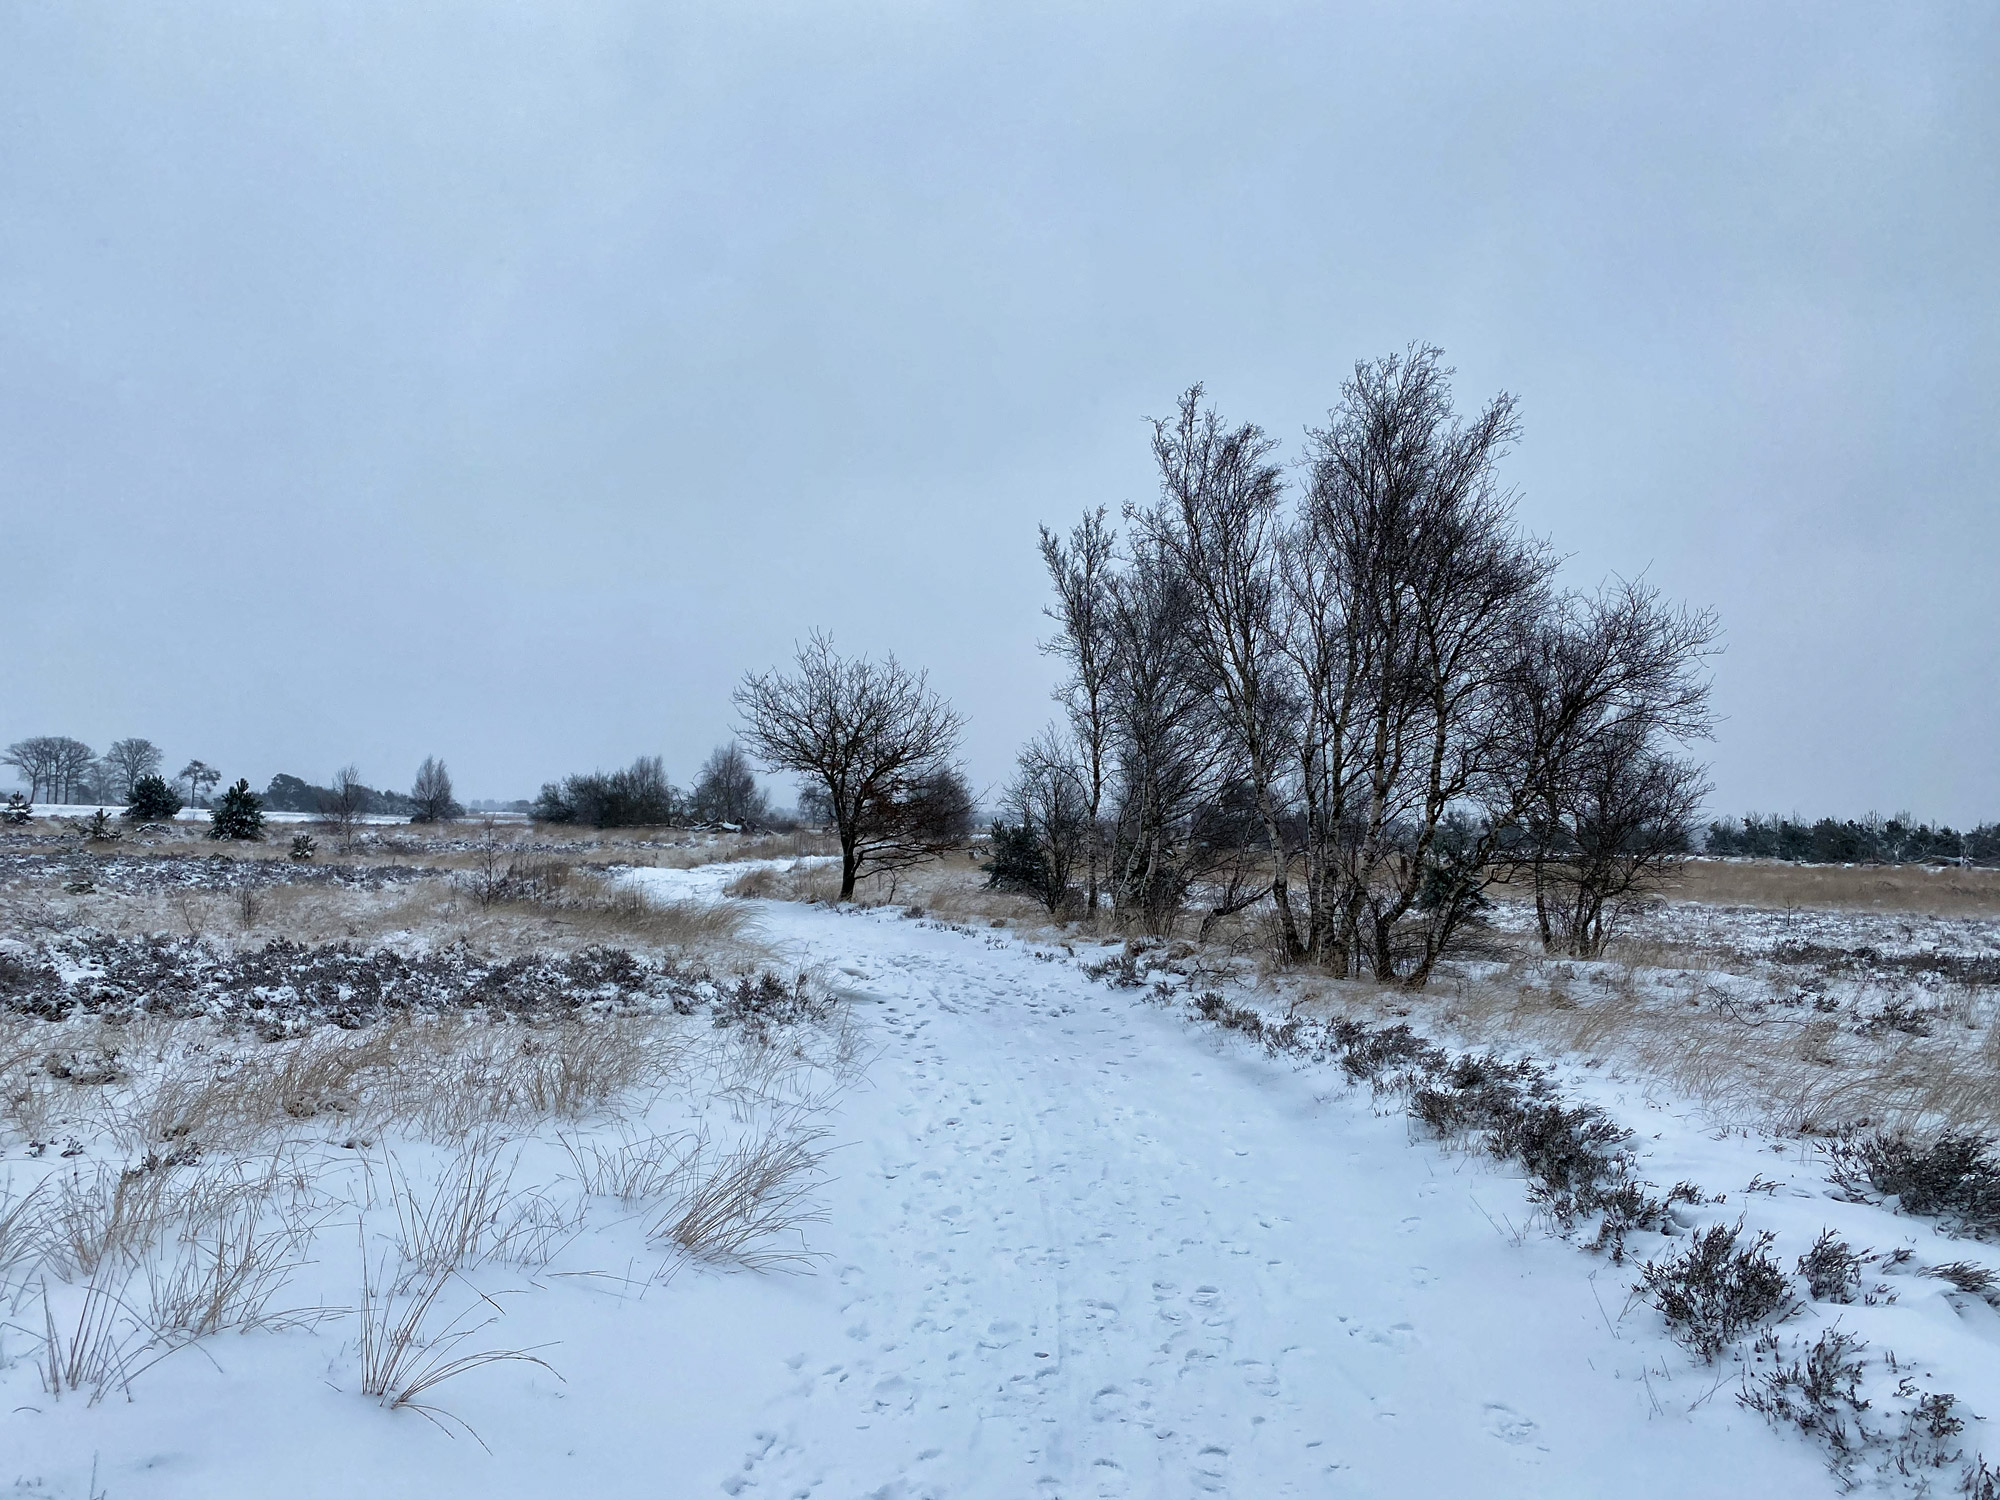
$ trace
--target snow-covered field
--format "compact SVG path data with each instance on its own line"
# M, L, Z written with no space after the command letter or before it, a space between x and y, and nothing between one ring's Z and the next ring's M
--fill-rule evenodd
M303 1309L287 1326L205 1337L104 1392L45 1390L39 1296L17 1283L0 1353L0 1480L26 1496L468 1495L936 1497L1837 1494L1822 1446L1741 1406L1742 1381L1837 1325L1864 1339L1870 1417L1893 1425L1918 1390L1955 1393L1960 1417L2000 1414L2000 1314L1923 1270L1978 1251L1884 1206L1844 1201L1810 1150L1705 1114L1644 1077L1575 1065L1559 1071L1564 1088L1633 1129L1641 1178L1702 1187L1675 1236L1634 1234L1622 1266L1545 1231L1517 1172L1420 1132L1396 1099L1190 1020L1180 992L1107 988L1081 966L1105 955L897 913L755 902L761 942L844 998L842 1025L784 1032L762 1047L699 1014L679 1020L672 1078L557 1130L523 1125L489 1138L507 1176L487 1244L444 1287L433 1324L474 1330L455 1352L530 1351L547 1363L487 1363L432 1388L438 1423L360 1392L362 1261L380 1269L412 1240L394 1207L468 1178L465 1143L436 1128L360 1142L296 1140L315 1170L278 1162L266 1220L294 1226L280 1307ZM808 1263L760 1271L720 1269L674 1249L655 1196L608 1194L599 1165L652 1139L707 1136L716 1152L771 1128L829 1131ZM1672 1341L1658 1311L1632 1294L1634 1259L1669 1253L1695 1228L1743 1218L1787 1267L1829 1226L1860 1248L1911 1256L1869 1266L1860 1302L1802 1304L1757 1365L1747 1347L1706 1366ZM20 1141L5 1152L15 1200L39 1177L116 1170L120 1141L86 1140L74 1160ZM713 899L743 865L631 874L661 897ZM1893 1492L1950 1491L1961 1465L1882 1480ZM1948 1446L1968 1454L2000 1444L1974 1419Z

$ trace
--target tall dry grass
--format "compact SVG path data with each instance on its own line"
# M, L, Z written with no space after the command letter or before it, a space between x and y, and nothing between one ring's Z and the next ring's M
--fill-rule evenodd
M1423 993L1354 990L1337 1002L1342 986L1314 986L1315 1001L1425 1017L1469 1045L1566 1055L1631 1075L1659 1079L1723 1120L1773 1127L1788 1133L1825 1136L1862 1125L1922 1131L1948 1127L2000 1134L2000 1023L1983 1004L1923 1037L1890 1030L1871 1034L1849 1013L1747 1003L1700 968L1662 969L1634 963L1568 964L1524 960Z
M2000 916L2000 870L1952 867L1795 865L1776 861L1690 860L1666 892L1670 899L1778 910L1797 907L1925 913L1943 916Z

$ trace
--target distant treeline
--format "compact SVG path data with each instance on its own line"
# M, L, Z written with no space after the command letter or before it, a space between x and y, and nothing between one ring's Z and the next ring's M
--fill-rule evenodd
M272 778L262 798L263 806L268 810L318 814L337 802L343 794L335 789L315 785L293 775L281 773ZM347 794L353 798L353 811L364 816L413 816L418 805L411 796L395 791L378 790L356 783Z
M1989 865L2000 864L2000 823L1987 823L1962 833L1946 825L1915 823L1906 814L1885 819L1872 814L1862 820L1822 818L1815 821L1750 813L1739 820L1727 817L1708 824L1704 847L1707 854L1815 863L1932 863L1965 861Z
M749 760L736 744L720 745L704 763L692 788L684 791L668 780L661 756L640 756L629 767L615 771L576 774L544 785L528 811L538 821L592 825L597 828L702 824L775 827L791 820L774 817L764 793L757 786Z

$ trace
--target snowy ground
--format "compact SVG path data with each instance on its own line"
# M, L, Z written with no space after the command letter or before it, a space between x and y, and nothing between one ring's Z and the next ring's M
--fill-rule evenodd
M467 1276L507 1310L467 1348L536 1346L553 1367L495 1364L440 1386L435 1399L478 1433L486 1447L358 1395L352 1321L208 1339L98 1403L43 1395L23 1330L0 1345L0 1478L33 1495L128 1495L506 1495L875 1497L1387 1496L1815 1495L1839 1491L1816 1448L1737 1405L1740 1366L1701 1367L1667 1339L1657 1313L1627 1299L1632 1273L1534 1229L1521 1180L1415 1134L1401 1108L1322 1069L1294 1069L1143 996L1090 981L1072 958L996 933L875 912L759 902L762 940L843 991L874 1061L836 1104L816 1270L794 1276L681 1268L663 1283L641 1212L598 1211L574 1241L537 1270L490 1262ZM1833 1201L1822 1168L1753 1134L1718 1132L1653 1087L1579 1074L1573 1082L1641 1133L1642 1172L1662 1184L1686 1177L1727 1198L1695 1215L1778 1230L1787 1264L1827 1224L1872 1248L1916 1251L1879 1306L1809 1307L1785 1335L1815 1334L1837 1319L1979 1413L2000 1413L2000 1315L1913 1269L1968 1249L1884 1208ZM358 1255L351 1225L318 1232L303 1300L352 1301ZM633 872L662 895L714 894L743 867ZM526 1139L514 1181L558 1183L571 1166L548 1140ZM666 1100L624 1130L674 1129L680 1105Z

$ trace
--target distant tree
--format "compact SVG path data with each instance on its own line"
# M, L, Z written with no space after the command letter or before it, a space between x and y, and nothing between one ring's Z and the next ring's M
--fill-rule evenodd
M122 802L130 802L135 785L142 779L157 774L162 764L162 752L151 741L141 738L126 738L114 742L106 752L103 760L110 797Z
M135 783L127 800L126 817L145 821L164 821L172 819L182 808L182 799L169 782L156 773L143 776Z
M629 767L609 774L599 772L571 775L562 782L545 784L530 813L541 822L582 823L597 827L664 826L678 822L682 814L682 797L666 776L661 758L640 756Z
M306 812L318 812L327 789L316 786L299 777L284 772L273 776L261 796L267 809L279 811Z
M409 797L416 808L411 817L412 822L451 822L463 816L464 808L454 799L452 784L445 764L434 757L427 757L420 767Z
M690 811L695 820L740 824L763 821L768 815L767 798L757 787L750 761L738 744L732 742L714 750L701 769L690 796Z
M49 736L37 736L14 742L0 756L0 762L15 768L28 782L30 800L54 800L52 790L48 798L41 795L53 786L52 775L56 738Z
M250 789L246 778L240 780L225 792L213 811L208 837L215 840L255 840L261 838L263 821L261 800Z
M193 759L179 771L175 779L188 787L187 800L191 805L205 806L209 791L222 780L219 772L199 759Z
M66 737L58 737L56 741L55 772L57 779L57 801L67 802L84 793L96 765L97 757L90 747L82 741Z
M804 782L799 785L796 801L796 812L800 821L812 827L821 828L830 827L834 821L832 804L823 786L812 782Z
M801 774L824 791L842 851L841 900L852 899L857 878L865 867L896 868L933 857L961 841L970 827L971 795L954 761L963 719L927 685L925 673L906 670L892 657L880 663L837 655L830 638L816 633L795 655L795 671L748 674L734 694L749 748L771 769Z
M318 810L331 835L337 839L341 853L351 852L369 792L360 779L357 766L350 763L335 771L330 787L319 790Z

